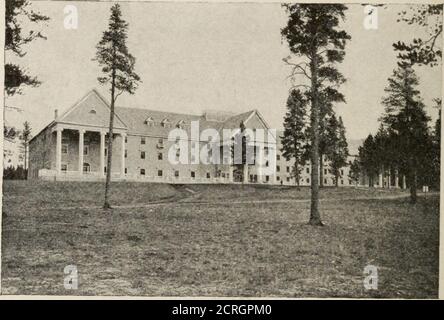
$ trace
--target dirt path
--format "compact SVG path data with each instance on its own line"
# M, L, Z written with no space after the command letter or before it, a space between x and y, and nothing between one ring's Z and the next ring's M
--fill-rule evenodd
M251 200L209 201L197 200L193 200L199 193L192 193L185 188L184 190L190 193L188 196L185 196L181 190L181 196L140 204L117 205L113 205L112 208L118 209L149 208L164 205L196 205L200 204L215 205L228 205L251 204L268 204L291 203L310 203L311 199L273 199ZM368 197L331 198L327 199L320 199L320 202L345 201L374 200L390 200L407 198L411 195L407 194L387 195ZM75 207L72 206L68 207L60 207L48 208L54 210L92 209L102 209L102 206L89 206ZM431 192L426 196L432 196L439 195L439 192ZM424 197L424 194L420 193L419 192L418 197Z

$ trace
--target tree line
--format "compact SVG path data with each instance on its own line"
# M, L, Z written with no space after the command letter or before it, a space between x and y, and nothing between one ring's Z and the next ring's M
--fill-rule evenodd
M359 150L358 158L352 165L351 169L353 177L358 179L362 173L368 177L369 186L374 186L376 177L380 174L385 178L387 171L396 172L398 176L406 177L406 185L410 191L410 203L417 203L417 188L423 184L439 190L440 182L440 156L441 108L442 102L440 98L434 99L434 106L438 111L438 118L433 125L425 110L425 105L418 90L419 80L416 74L416 67L434 67L439 65L442 60L442 52L438 47L436 41L442 33L442 15L443 5L422 5L409 8L410 12L404 11L400 12L398 22L402 22L417 25L427 30L428 34L425 39L414 38L410 44L399 41L393 44L398 60L397 65L388 81L382 103L385 109L379 120L380 126L376 134L367 136Z

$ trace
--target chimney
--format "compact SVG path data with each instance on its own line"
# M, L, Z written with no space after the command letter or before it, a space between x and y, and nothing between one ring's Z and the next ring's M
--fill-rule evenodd
M54 119L57 120L58 116L58 109L55 109L54 112Z

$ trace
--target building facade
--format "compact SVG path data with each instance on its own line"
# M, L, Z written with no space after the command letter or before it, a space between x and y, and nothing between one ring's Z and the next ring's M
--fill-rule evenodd
M293 173L294 160L284 158L281 151L281 132L272 130L257 110L236 114L209 110L201 115L181 114L143 109L116 107L113 131L112 161L111 176L113 180L179 183L234 183L241 182L286 185L298 185ZM54 120L29 141L29 156L28 179L97 181L104 179L107 171L109 109L108 103L96 90L92 90L60 116L55 112ZM243 122L247 135L252 137L248 142L250 152L249 165L233 165L234 142ZM340 169L339 186L349 186L366 185L365 177L359 181L353 181L350 175L350 165ZM335 180L328 159L323 158L323 186L335 186ZM308 162L301 170L299 186L311 186L311 167ZM386 186L380 177L376 186ZM398 186L397 176L390 185ZM348 164L354 160L350 155Z
M200 115L181 114L142 109L116 107L113 131L112 163L111 174L113 180L144 181L153 181L177 183L225 183L247 181L258 183L274 183L276 178L271 167L275 165L276 139L263 118L256 109L240 114L210 111ZM60 116L56 114L54 120L29 141L29 179L63 180L99 180L104 178L108 169L106 165L109 115L110 110L107 102L97 91L93 90ZM232 164L232 137L240 132L240 123L244 124L248 131L254 133L260 131L264 133L261 138L258 134L248 143L254 146L254 158L253 163L243 168ZM177 136L171 136L178 130ZM224 130L230 132L229 137Z

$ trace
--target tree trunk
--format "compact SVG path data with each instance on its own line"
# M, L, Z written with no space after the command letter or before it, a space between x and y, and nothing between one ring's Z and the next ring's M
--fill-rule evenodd
M324 176L323 169L324 171L323 160L323 155L321 152L319 155L319 184L320 188L324 187Z
M107 148L107 168L106 172L105 193L105 199L103 207L105 209L111 208L109 201L109 191L111 179L112 163L112 157L113 135L114 109L115 97L115 70L114 68L112 73L111 94L110 118L109 125L108 139Z
M410 180L409 184L410 188L410 201L412 204L416 204L417 200L417 177L416 170L414 170L410 175Z
M296 184L299 190L300 184L300 177L299 173L298 164L297 160L295 159L294 169L295 173Z
M323 224L321 220L319 209L319 137L319 111L318 100L317 77L318 69L316 52L313 49L312 59L310 63L311 75L311 139L312 143L311 150L311 205L309 225L322 226Z
M26 139L24 142L24 169L27 170L27 146L28 144Z

